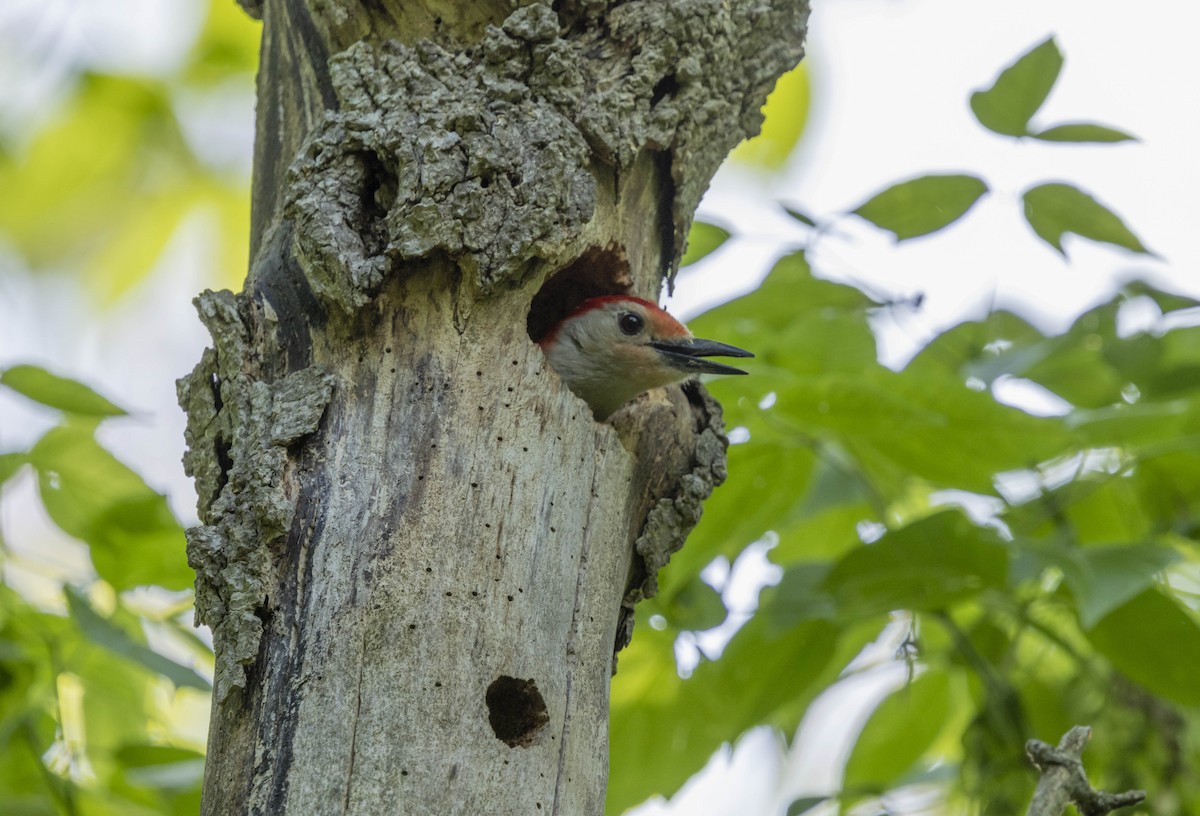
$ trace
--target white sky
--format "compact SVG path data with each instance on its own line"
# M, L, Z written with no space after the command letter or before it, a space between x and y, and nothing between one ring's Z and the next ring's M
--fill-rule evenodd
M783 173L770 178L724 169L701 207L702 216L729 223L745 236L681 275L671 307L685 317L755 286L783 244L803 241L805 232L768 202L783 198L820 217L851 209L889 183L929 171L979 172L995 191L947 233L894 247L884 235L849 218L843 225L850 238L826 238L816 257L818 273L897 295L925 294L923 307L882 326L885 362L900 363L935 331L997 303L1030 314L1045 328L1062 329L1079 312L1109 295L1122 276L1148 275L1162 285L1200 296L1200 247L1192 232L1200 218L1195 192L1200 188L1200 106L1198 102L1200 5L1187 0L1014 0L1001 4L964 0L816 0L810 31L810 65L815 84L814 105L804 145ZM191 368L207 341L189 302L205 282L196 259L208 232L201 218L179 235L156 273L109 312L99 314L69 279L8 274L10 264L0 252L0 366L33 361L96 385L110 397L137 410L135 418L108 423L105 440L157 489L167 493L182 519L194 519L194 493L180 466L183 418L175 404L173 380ZM638 816L735 816L780 814L792 794L836 785L839 751L878 694L842 689L834 702L816 707L803 727L798 751L784 757L772 735L757 731L681 793L673 805L646 805ZM33 15L45 26L70 33L64 52L147 69L168 64L179 43L180 0L6 0L0 11L0 113L36 114L19 69L36 41L5 34L5 26ZM1017 143L986 133L971 118L966 98L1021 53L1053 32L1067 59L1058 85L1037 121L1046 124L1085 119L1133 131L1139 144L1089 147ZM1019 193L1042 179L1072 181L1114 209L1165 263L1068 237L1068 263L1033 236L1020 217ZM53 589L46 575L76 574L84 554L36 513L33 487L27 479L5 491L0 517L8 543L30 560L8 572L15 582L31 591ZM49 420L17 399L0 393L0 451L31 443ZM252 110L246 104L223 129L242 145L252 128ZM884 689L897 680L885 670L863 683Z

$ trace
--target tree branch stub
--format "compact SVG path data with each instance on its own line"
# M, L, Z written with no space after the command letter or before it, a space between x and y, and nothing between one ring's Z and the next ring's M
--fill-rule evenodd
M1145 799L1146 791L1128 791L1117 795L1095 790L1088 781L1081 759L1082 751L1091 736L1091 728L1076 725L1065 734L1056 747L1038 740L1029 740L1026 744L1026 753L1041 775L1028 811L1028 816L1061 816L1068 803L1073 803L1083 816L1104 816L1118 809L1138 804Z

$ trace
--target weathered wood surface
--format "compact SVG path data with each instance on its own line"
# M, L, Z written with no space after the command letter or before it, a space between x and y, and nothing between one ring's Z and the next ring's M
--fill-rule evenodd
M206 293L197 301L215 344L180 388L203 525L188 534L200 619L213 627L218 669L203 804L204 814L600 814L606 770L608 685L615 650L628 641L632 604L654 590L655 574L698 519L702 500L725 476L719 408L696 386L650 394L603 426L566 390L529 337L583 297L622 290L652 296L676 265L695 204L724 153L759 123L758 110L776 76L800 60L807 8L795 2L566 2L529 5L266 0L254 197L254 258L244 294Z

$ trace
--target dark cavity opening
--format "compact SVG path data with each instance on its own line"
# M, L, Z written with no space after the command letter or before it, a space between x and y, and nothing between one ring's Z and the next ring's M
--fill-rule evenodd
M231 455L231 442L222 436L218 435L214 437L214 450L219 468L218 481L216 491L217 495L227 483L229 473L232 469L234 464ZM218 496L214 495L213 500Z
M596 247L588 248L577 258L550 276L533 298L527 318L527 331L535 343L548 336L557 324L589 298L600 296L629 294L633 284L628 261L623 250L614 244L604 248Z
M675 74L672 73L665 76L657 82L652 91L651 102L651 107L655 106L665 98L673 97L679 89L679 85Z
M549 717L544 700L533 679L524 680L506 676L500 676L488 686L485 698L489 713L489 722L496 737L511 747L526 747L532 744L537 735L548 722Z
M376 153L369 151L362 151L355 154L361 175L360 205L365 227L364 236L367 240L368 255L379 255L387 243L387 229L386 220L389 211L396 201L398 186L396 174L384 163Z
M221 395L221 382L219 377L215 372L210 374L209 379L209 384L213 398L214 404L214 412L220 412L223 407L223 399Z

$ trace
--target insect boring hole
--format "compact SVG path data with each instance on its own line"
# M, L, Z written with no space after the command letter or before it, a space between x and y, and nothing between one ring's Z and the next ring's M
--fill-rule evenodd
M589 298L610 295L629 294L633 284L628 260L623 249L614 243L604 247L591 247L561 269L551 274L533 297L527 318L527 330L531 340L537 342L545 338L558 323Z
M549 716L545 702L533 679L520 679L507 676L500 676L488 686L485 699L489 715L489 723L495 736L510 747L526 747L532 744L538 734L549 721Z

